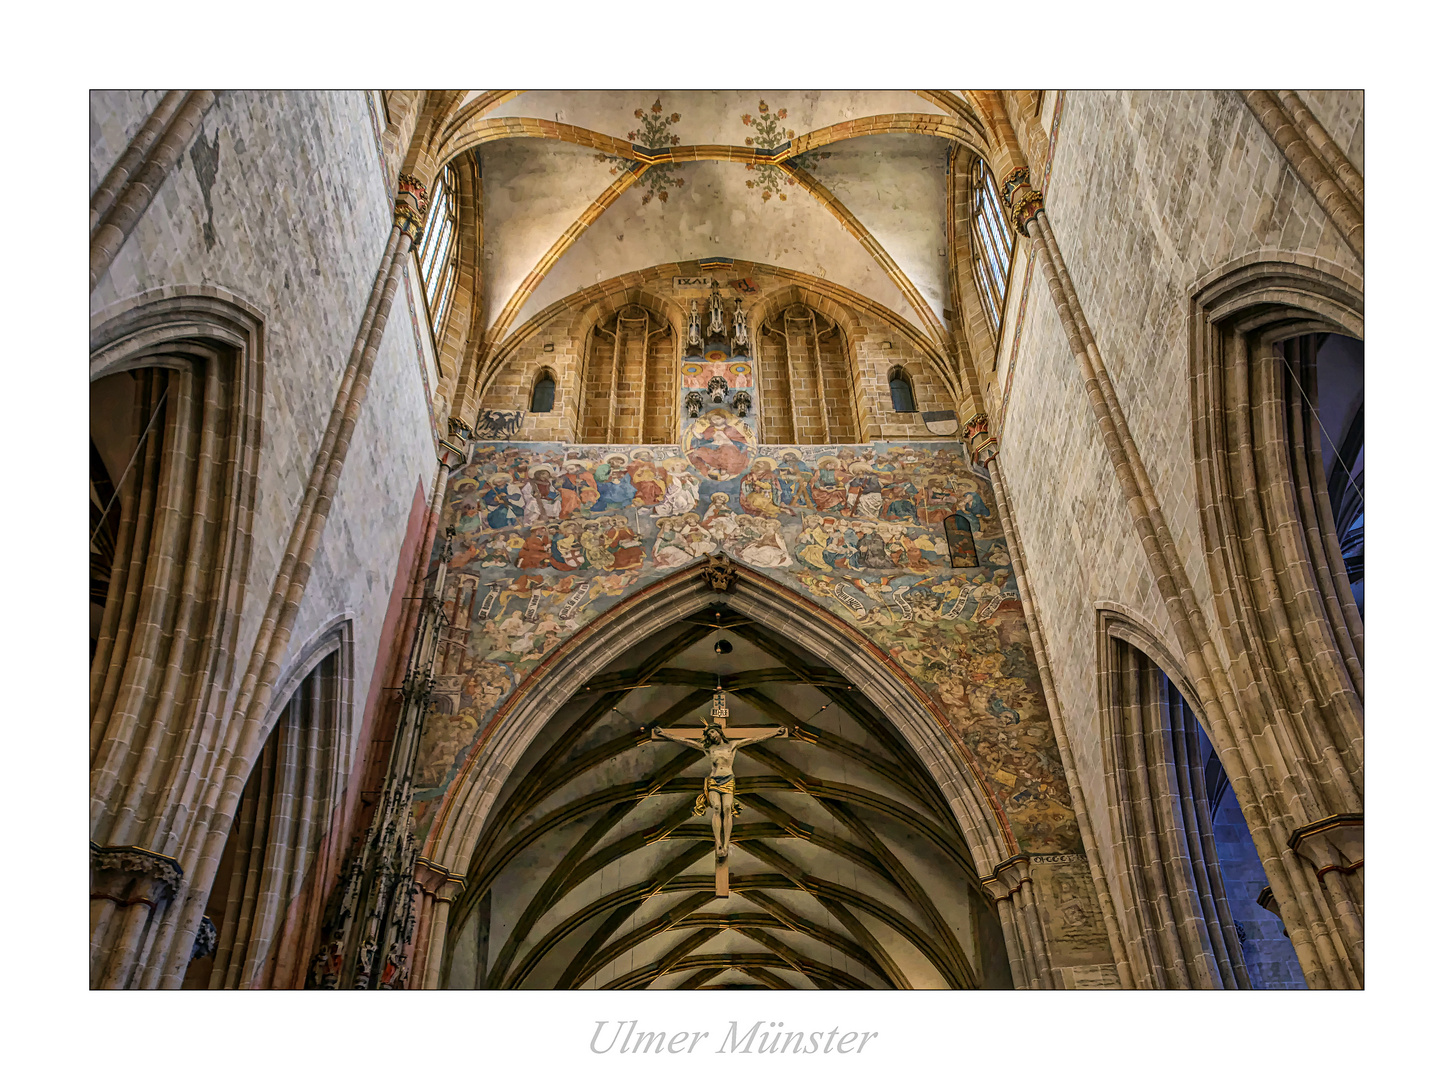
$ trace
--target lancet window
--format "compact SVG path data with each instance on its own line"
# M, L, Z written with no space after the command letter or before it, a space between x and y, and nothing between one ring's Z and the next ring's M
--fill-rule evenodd
M424 294L431 314L431 323L436 337L441 333L452 297L457 269L459 195L457 174L453 166L448 166L441 173L433 189L424 233L418 252Z
M996 194L994 179L983 159L975 159L970 168L971 240L973 274L985 313L996 336L1002 323L1013 243L1001 204Z

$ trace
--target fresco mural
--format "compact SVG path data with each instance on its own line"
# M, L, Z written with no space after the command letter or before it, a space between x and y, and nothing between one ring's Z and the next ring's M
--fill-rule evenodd
M1025 851L1055 853L1081 850L1001 526L993 510L988 477L968 466L960 443L952 440L884 441L858 445L758 446L750 423L726 408L710 407L683 426L682 444L648 446L481 441L470 444L467 462L451 476L442 526L456 527L447 588L449 627L439 658L439 695L423 736L416 779L422 828L501 701L558 645L630 593L708 555L722 553L772 578L852 624L884 650L933 698L977 760Z

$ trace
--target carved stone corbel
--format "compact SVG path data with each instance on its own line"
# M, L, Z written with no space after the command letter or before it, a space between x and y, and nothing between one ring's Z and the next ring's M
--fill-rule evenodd
M154 910L172 899L179 890L182 880L181 866L175 859L135 846L103 847L92 842L91 847L91 899L108 899L120 906L142 903Z
M721 554L715 554L709 557L700 575L713 591L727 593L735 586L737 579L737 568L728 556Z

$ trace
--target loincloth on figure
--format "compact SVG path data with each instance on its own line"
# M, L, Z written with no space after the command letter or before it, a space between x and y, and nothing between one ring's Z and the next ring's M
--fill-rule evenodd
M740 805L735 799L735 778L731 776L723 777L707 776L704 781L703 793L698 796L693 807L694 816L704 815L708 809L708 793L714 791L723 794L734 796L732 811L734 816L740 815Z

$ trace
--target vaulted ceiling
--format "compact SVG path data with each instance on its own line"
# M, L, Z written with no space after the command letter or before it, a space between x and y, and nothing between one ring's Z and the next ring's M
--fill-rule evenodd
M771 988L962 987L1009 984L997 922L980 896L969 852L933 779L890 724L841 674L802 654L761 625L721 608L663 630L591 680L542 731L502 791L470 865L467 891L450 915L450 986L612 988L758 986ZM650 738L651 725L696 726L719 678L729 693L732 725L787 725L792 737L745 748L736 756L737 796L743 811L732 828L731 895L715 896L711 826L691 812L707 768L700 752Z
M951 138L975 146L983 140L963 94L945 91L477 91L469 93L448 123L445 156L474 155L481 177L482 253L480 287L487 341L499 343L534 314L586 286L650 267L720 256L778 267L834 282L894 312L933 339L942 340L949 305L946 176Z

